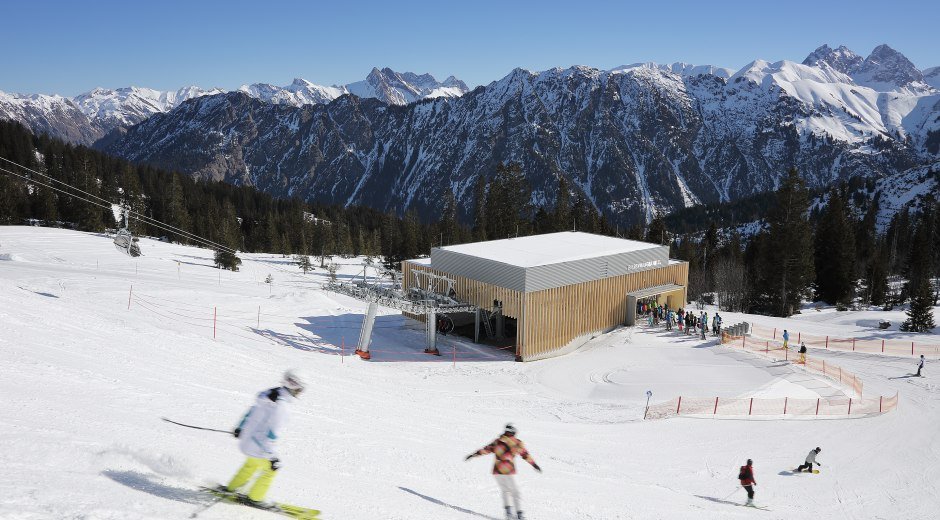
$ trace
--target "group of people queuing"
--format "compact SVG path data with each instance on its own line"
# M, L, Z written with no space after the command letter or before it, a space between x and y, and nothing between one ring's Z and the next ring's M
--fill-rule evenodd
M708 313L703 311L696 315L693 311L680 308L676 310L670 309L668 304L659 304L655 302L638 301L637 306L637 315L646 317L647 324L651 327L664 324L666 330L678 329L679 332L687 335L696 334L700 335L701 339L705 339L710 329L712 336L721 336L722 319L718 313L711 317L710 323Z

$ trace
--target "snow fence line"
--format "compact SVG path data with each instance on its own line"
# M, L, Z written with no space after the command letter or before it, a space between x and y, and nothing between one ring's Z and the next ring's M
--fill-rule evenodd
M940 344L934 344L904 340L841 338L825 335L818 335L788 332L791 345L797 346L803 343L809 348L815 348L857 352L869 354L880 354L896 356L917 356L922 355L934 359L940 359ZM759 326L750 323L750 335L781 342L783 329Z
M738 348L776 359L793 362L801 365L807 370L841 383L851 388L858 397L835 398L751 398L693 397L681 396L665 402L651 405L645 410L644 419L661 419L680 416L734 416L738 417L797 416L820 416L827 417L866 416L886 413L898 408L898 393L890 397L880 396L873 398L862 398L863 383L857 376L837 366L807 356L803 363L798 356L779 346L772 346L769 340L760 341L744 336L733 336L723 331L720 342L732 348Z
M263 312L260 304L255 312L223 313L218 306L205 306L143 294L131 284L128 295L127 310L140 309L163 319L168 323L180 323L193 327L205 329L206 336L218 341L233 337L264 344L275 343L316 353L339 356L342 363L348 357L357 355L355 343L347 347L344 336L340 336L340 345L335 345L320 338L299 334L289 336L266 328L273 324L280 325L297 326L301 318L294 316L280 316ZM509 353L505 353L505 359L495 353L512 350L515 346L485 348L493 351L494 355L482 355L470 347L453 343L449 346L442 345L442 351L435 354L419 351L410 352L399 349L389 349L370 347L369 353L380 355L371 357L381 361L408 362L451 361L455 366L459 362L491 362L511 359ZM353 320L347 323L337 319L338 325L311 325L312 329L324 330L335 329L360 329L361 320ZM374 326L374 329L388 328L401 329L399 325Z
M780 361L789 361L809 371L827 378L852 389L857 396L861 399L863 391L863 383L856 375L834 364L806 355L802 358L796 353L778 343L767 340L758 340L745 336L733 336L725 332L722 336L722 344L732 348L737 348Z

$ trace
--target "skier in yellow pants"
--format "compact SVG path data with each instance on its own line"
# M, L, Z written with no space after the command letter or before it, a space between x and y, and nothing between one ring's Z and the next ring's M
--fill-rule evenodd
M248 458L225 488L228 492L235 492L247 484L256 473L260 473L244 499L251 505L260 506L281 464L274 450L274 444L287 421L287 404L293 401L304 389L305 383L296 371L286 371L282 386L259 392L255 403L246 414L237 428L233 431L233 435L239 439L239 448Z

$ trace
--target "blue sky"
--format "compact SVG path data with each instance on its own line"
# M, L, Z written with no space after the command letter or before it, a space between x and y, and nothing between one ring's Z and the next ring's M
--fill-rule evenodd
M0 37L0 91L74 95L98 86L113 87L136 85L168 90L191 84L232 89L244 83L264 82L285 85L298 76L320 84L342 84L363 79L374 65L402 71L429 72L442 80L452 73L473 86L499 79L515 67L537 70L577 64L605 68L642 61L712 64L737 69L755 59L800 61L821 43L844 44L864 56L882 42L900 50L920 68L940 65L940 1L844 2L811 1L759 2L656 1L636 3L625 1L527 2L478 0L469 2L321 2L316 0L268 2L168 0L158 2L114 1L54 2L36 0L5 2Z

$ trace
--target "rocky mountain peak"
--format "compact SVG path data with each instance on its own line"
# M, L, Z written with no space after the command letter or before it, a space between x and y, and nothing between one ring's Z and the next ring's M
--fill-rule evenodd
M810 66L819 66L824 63L836 70L845 74L851 74L863 63L864 58L841 44L837 49L832 49L828 44L824 44L812 52L803 60L802 64Z
M868 86L886 88L894 87L901 88L924 82L923 73L906 57L886 44L882 44L875 48L859 67L852 72L852 76L859 83Z

